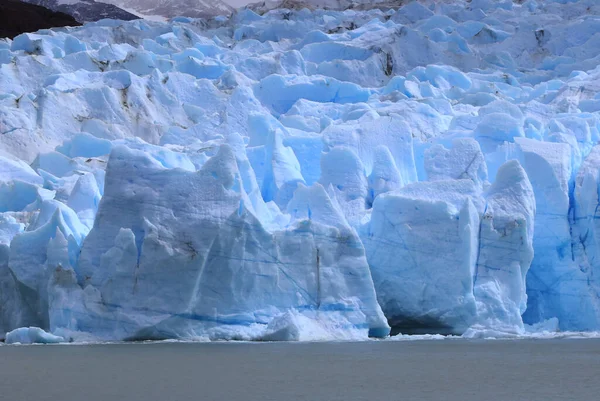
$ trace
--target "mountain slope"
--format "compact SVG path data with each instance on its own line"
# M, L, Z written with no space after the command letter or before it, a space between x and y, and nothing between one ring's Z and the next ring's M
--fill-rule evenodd
M74 26L81 25L74 18L69 15L59 12L55 12L46 8L35 5L29 4L16 0L3 0L0 4L0 37L7 37L12 38L24 32L31 32L47 28L67 26Z
M110 3L126 8L134 10L144 15L157 15L169 18L180 16L184 16L194 18L208 18L220 15L230 15L235 9L220 0L109 0Z
M281 9L300 10L305 8L311 10L319 9L334 10L342 11L347 9L362 10L379 9L381 10L396 9L402 6L408 2L407 0L266 0L260 2L252 3L246 6L248 8L260 14L276 9Z
M102 19L132 20L139 19L139 17L124 10L113 4L98 2L91 0L70 1L58 0L22 0L26 2L37 5L73 16L78 21L82 23L96 21Z

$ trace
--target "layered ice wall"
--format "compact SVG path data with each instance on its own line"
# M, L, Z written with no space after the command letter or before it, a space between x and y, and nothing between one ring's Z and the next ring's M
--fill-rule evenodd
M600 67L600 7L596 1L422 1L414 1L396 10L339 11L274 9L261 16L246 8L228 18L205 20L177 18L168 23L101 21L78 28L49 30L0 41L0 331L11 341L109 340L183 338L266 340L350 339L386 336L391 330L407 333L524 333L530 325L557 318L561 330L600 330L598 201L599 187Z

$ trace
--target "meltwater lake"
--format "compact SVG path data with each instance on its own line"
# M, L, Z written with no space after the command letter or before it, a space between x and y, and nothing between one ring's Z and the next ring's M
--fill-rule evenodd
M62 401L151 400L171 401L194 400L296 401L415 400L598 400L600 396L600 339L522 340L475 340L447 339L423 341L374 341L355 343L144 343L82 345L0 346L0 400L58 400Z

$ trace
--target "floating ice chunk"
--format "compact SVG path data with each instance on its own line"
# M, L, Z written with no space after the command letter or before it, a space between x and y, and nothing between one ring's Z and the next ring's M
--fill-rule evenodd
M21 327L6 334L5 342L8 344L51 344L65 342L65 338L46 332L40 328L36 327Z

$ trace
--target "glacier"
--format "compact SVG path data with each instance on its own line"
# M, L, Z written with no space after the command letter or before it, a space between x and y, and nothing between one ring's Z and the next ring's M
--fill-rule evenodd
M536 331L600 331L600 228L597 223L600 188L600 6L595 0L447 1L419 0L394 8L386 2L346 9L290 8L240 9L231 16L202 19L178 17L167 22L102 20L74 28L57 28L0 40L0 337L10 343L184 339L280 341L351 340L395 334L449 334L470 337L529 336Z

